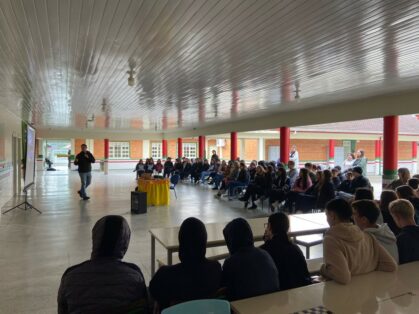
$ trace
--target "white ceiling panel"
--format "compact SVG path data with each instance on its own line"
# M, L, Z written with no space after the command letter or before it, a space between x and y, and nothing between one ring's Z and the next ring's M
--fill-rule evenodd
M127 129L154 132L167 133L209 126L264 115L268 116L279 111L299 110L336 101L354 99L419 88L419 1L404 1L266 0L62 0L0 0L0 106L33 123L39 128L80 129L85 128L89 119L97 129L122 130ZM135 70L135 85L128 86L127 79L130 66ZM298 85L300 101L293 100Z

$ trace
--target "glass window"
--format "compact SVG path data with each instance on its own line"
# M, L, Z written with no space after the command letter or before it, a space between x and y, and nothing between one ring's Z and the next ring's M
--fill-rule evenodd
M187 158L196 158L197 156L197 144L195 143L183 143L183 156Z
M162 143L152 143L151 146L151 157L154 159L161 159L162 157Z
M110 142L109 145L109 158L116 159L129 159L130 157L130 146L129 142Z

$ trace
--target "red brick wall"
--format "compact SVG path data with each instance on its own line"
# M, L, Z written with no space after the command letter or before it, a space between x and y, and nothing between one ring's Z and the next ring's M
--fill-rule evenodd
M104 159L104 140L102 139L95 139L94 142L94 154L96 159Z
M258 139L245 139L244 148L245 146L245 153L240 156L243 160L243 158L246 160L257 160L258 158Z
M81 150L81 145L86 143L86 139L75 139L75 154L78 154Z
M143 144L141 140L134 140L130 141L130 158L133 159L139 159L143 157Z
M365 157L370 161L376 160L375 159L375 141L373 140L358 140L356 143L356 150L363 149L365 152Z
M399 147L398 156L399 160L412 160L412 142L410 141L408 142L399 142Z

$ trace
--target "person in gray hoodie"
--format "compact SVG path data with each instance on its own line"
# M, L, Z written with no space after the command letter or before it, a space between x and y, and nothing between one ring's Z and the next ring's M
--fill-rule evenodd
M380 211L376 203L372 200L359 200L352 203L353 213L353 218L357 226L362 230L374 236L381 245L387 250L397 263L399 262L398 250L397 245L397 241L396 237L387 224L384 223L380 225L376 223L379 216Z
M137 265L121 261L128 248L131 233L128 223L122 216L110 215L104 217L97 221L92 231L92 239L93 245L91 259L67 269L62 277L58 295L58 314L77 313L124 313L134 308L140 313L148 313L148 296L143 274Z

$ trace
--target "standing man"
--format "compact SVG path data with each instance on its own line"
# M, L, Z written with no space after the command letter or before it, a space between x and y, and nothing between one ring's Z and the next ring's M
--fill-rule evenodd
M219 157L216 152L216 150L214 150L213 149L212 154L210 161L210 165L214 165L219 161Z
M296 145L293 145L290 152L289 159L289 160L294 161L296 170L297 169L299 169L299 154L297 150Z
M81 147L82 151L77 155L75 159L74 164L78 166L78 171L80 176L81 182L81 189L77 192L83 200L87 200L91 198L87 196L86 191L87 187L91 184L91 170L92 168L90 164L95 163L95 159L93 155L87 150L87 145L82 143Z

